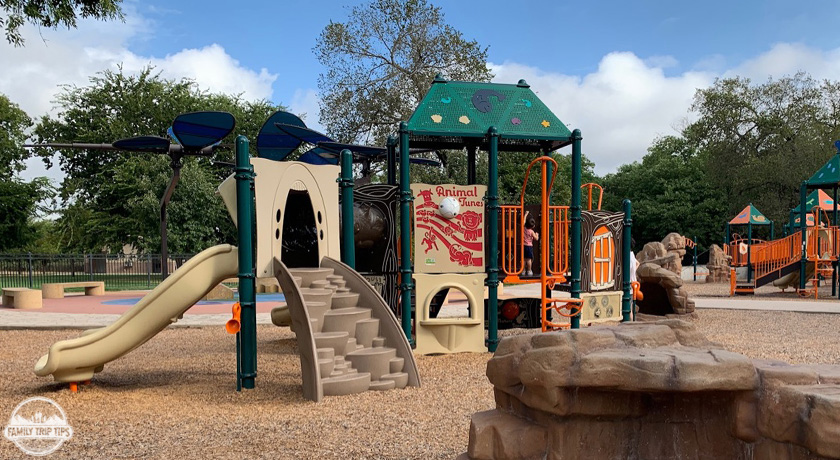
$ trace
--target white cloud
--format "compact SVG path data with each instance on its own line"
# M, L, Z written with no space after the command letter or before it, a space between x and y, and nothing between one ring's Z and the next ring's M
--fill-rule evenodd
M160 70L164 77L174 79L186 78L196 81L200 88L213 92L231 94L242 94L245 100L270 99L272 95L272 85L277 78L277 74L272 74L264 67L258 72L242 67L238 60L234 59L217 43L198 49L186 49L163 58L153 58L138 56L127 51L110 57L112 62L122 62L124 70L137 73L149 64Z
M745 76L760 84L770 78L777 79L803 70L817 79L837 79L840 74L840 49L824 51L799 44L779 43L768 51L726 70L720 55L711 56L693 65L694 70L670 76L662 70L679 64L670 56L657 56L643 60L631 52L614 52L603 57L596 71L581 77L545 72L537 68L511 62L491 65L497 82L512 83L524 78L541 98L571 129L580 128L584 136L583 152L595 162L598 175L613 172L620 165L641 159L655 138L664 135L676 135L690 118L689 110L696 89L710 86L716 77Z
M21 29L27 42L24 47L16 48L0 39L0 60L3 70L0 74L0 91L16 103L33 118L55 112L54 102L63 85L85 86L96 73L107 69L114 70L121 64L125 72L137 72L148 65L153 65L164 77L172 79L188 78L194 80L204 91L242 94L245 99L272 99L272 85L278 76L263 68L257 71L244 66L230 55L219 44L211 44L200 49L186 49L166 57L142 56L128 50L128 40L141 40L154 28L152 22L133 12L127 12L125 23L81 20L77 29L65 30L38 29L28 24ZM59 180L63 175L57 168L47 171L39 160L29 160L23 177L27 179L43 175Z
M792 75L801 70L807 72L817 80L826 79L837 80L840 73L840 48L826 51L812 48L800 43L780 43L772 46L770 50L754 58L747 60L724 74L727 77L742 76L751 78L754 82L762 83L772 76L775 79Z
M126 48L125 41L131 36L119 28L112 37L93 37L87 34L77 34L72 31L43 31L46 42L39 39L33 27L27 27L27 47L16 48L4 43L0 45L0 61L10 63L0 75L0 92L5 93L31 115L39 116L53 109L52 102L62 85L87 85L90 77L106 69L115 70L121 63L125 72L137 72L149 65L154 66L164 77L173 79L188 78L194 80L203 90L233 94L242 94L245 99L270 99L272 95L272 85L277 78L277 74L271 74L264 68L257 71L244 67L218 44L212 44L199 49L185 49L177 53L160 58L136 55Z
M675 134L685 119L696 88L709 86L715 75L701 72L687 72L670 78L664 74L662 64L670 66L676 64L672 59L656 58L660 65L644 60L629 52L615 52L603 57L596 71L581 78L567 75L543 72L535 68L514 63L492 64L496 82L513 83L524 77L544 103L571 129L581 129L583 136L583 153L596 163L596 172L600 174L614 171L619 165L640 159L656 136Z
M308 127L324 133L324 129L319 120L319 99L316 89L297 89L294 93L291 102L288 106L289 111L301 117Z
M840 49L822 50L797 43L778 43L764 53L739 63L727 63L723 55L712 55L693 63L680 63L675 56L651 56L643 58L631 52L613 52L603 57L596 71L581 76L545 71L537 67L515 62L491 64L497 82L512 83L525 78L545 103L571 128L582 129L584 153L596 163L598 174L613 172L619 165L640 159L657 136L676 134L690 115L688 111L696 89L709 86L716 77L747 76L757 82L792 74L801 69L818 78L837 79L840 74ZM167 56L143 56L130 51L129 43L141 42L157 29L155 22L131 10L125 23L82 20L78 29L56 31L25 26L26 47L15 48L0 40L0 90L35 118L53 110L53 102L62 85L88 85L90 77L105 69L115 69L121 62L125 71L138 71L151 63L167 78L192 78L203 89L215 92L240 93L247 99L272 99L272 88L279 76L264 69L247 68L218 44L210 43L200 48L183 50ZM297 89L288 106L293 112L306 115L307 125L323 131L318 119L318 93L310 87ZM24 178L40 175L61 176L57 169L45 172L39 161L31 161ZM694 69L675 74L675 68Z

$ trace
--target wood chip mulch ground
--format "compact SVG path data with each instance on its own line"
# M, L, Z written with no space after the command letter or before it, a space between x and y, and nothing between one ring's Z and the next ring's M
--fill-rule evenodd
M91 384L72 395L66 386L32 374L33 363L56 341L78 336L78 331L0 331L0 387L0 418L4 427L15 406L28 397L39 395L55 399L64 409L76 434L52 458L160 458L197 459L221 458L336 459L451 459L467 449L470 415L494 407L492 388L484 375L489 353L417 357L423 387L329 398L319 404L301 398L299 361L292 332L285 328L259 326L258 388L238 393L234 390L234 339L220 327L167 329L131 354L107 365ZM744 311L702 310L697 325L709 338L750 357L798 362L840 364L840 315ZM25 458L11 442L0 438L0 458Z

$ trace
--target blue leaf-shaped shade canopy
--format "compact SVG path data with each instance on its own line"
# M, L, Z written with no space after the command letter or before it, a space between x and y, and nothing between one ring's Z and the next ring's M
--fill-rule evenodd
M299 161L315 165L337 165L339 161L339 155L332 150L325 149L320 147L316 147L302 154L297 161ZM409 158L410 163L428 166L441 166L441 163L435 160L423 158ZM365 159L376 160L382 157L369 156L360 158L354 155L354 162L359 162ZM324 144L320 142L319 146Z
M218 142L231 133L235 126L235 120L232 114L225 112L212 112L208 111L180 114L173 122L172 131L176 137L180 141L186 152L195 152Z
M427 166L434 166L439 167L443 165L437 160L422 158L417 158L413 157L409 159L410 163L422 165Z
M169 152L170 142L168 139L156 136L139 136L115 141L112 145L117 149L135 152L168 153Z
M265 158L277 161L281 161L292 152L299 147L302 141L277 127L275 123L305 128L306 127L303 121L295 115L284 111L277 111L268 118L263 125L257 137L257 153L260 158Z
M333 153L338 154L345 149L350 150L355 155L371 157L377 157L384 156L388 153L386 148L366 146L351 144L347 144L335 142L319 142L318 146Z
M308 128L304 126L299 126L282 123L275 123L276 127L290 136L300 141L315 145L321 142L333 142L333 139L317 131Z
M298 161L310 164L317 165L336 165L338 161L338 157L330 154L324 156L323 153L325 152L318 148L314 148L306 152L299 157Z

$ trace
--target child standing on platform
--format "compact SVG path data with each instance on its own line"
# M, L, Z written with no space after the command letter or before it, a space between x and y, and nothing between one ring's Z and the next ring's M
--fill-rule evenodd
M535 227L535 219L530 215L530 211L526 211L524 219L525 223L523 233L524 258L525 266L524 276L533 276L532 265L534 256L533 253L533 240L539 240L539 234L533 230Z

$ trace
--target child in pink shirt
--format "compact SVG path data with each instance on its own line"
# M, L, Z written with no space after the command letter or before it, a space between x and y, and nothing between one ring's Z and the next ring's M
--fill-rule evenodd
M530 216L530 212L526 212L525 217L525 221L523 233L523 239L525 268L524 275L527 276L533 276L532 265L534 256L533 253L533 240L539 240L539 234L533 230L535 227L535 222L534 217Z

